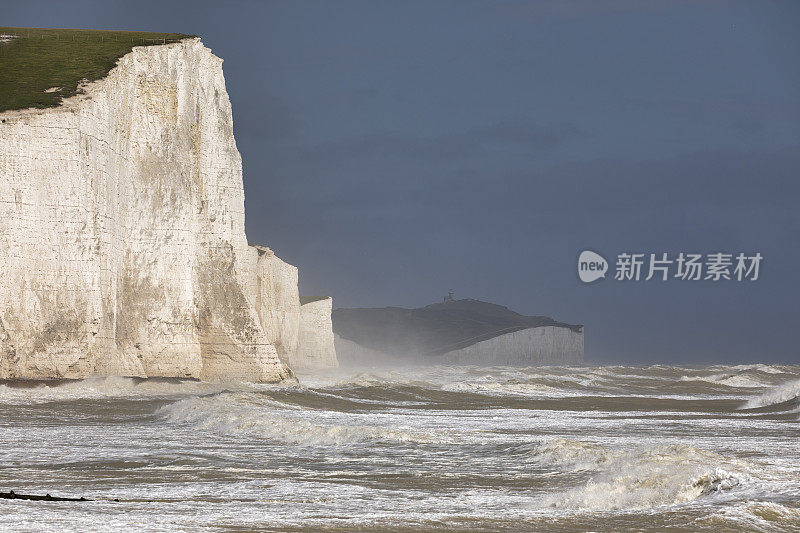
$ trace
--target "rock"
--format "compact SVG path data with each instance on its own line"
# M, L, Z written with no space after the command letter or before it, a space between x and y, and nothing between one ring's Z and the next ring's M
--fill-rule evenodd
M477 365L486 364L506 366L529 366L544 365L563 366L584 364L584 339L582 331L578 332L565 327L541 326L516 331L491 338L460 349L448 352L441 356L444 362L456 364L470 364Z
M339 364L343 366L389 366L402 365L404 360L374 349L368 348L334 333L335 350Z
M298 269L277 257L270 248L259 246L251 246L253 253L250 260L255 266L247 293L252 295L251 302L254 306L266 335L277 351L278 355L285 364L289 364L298 346L298 334L300 326L300 300L298 288Z
M394 307L378 308L338 309L332 314L337 354L340 363L357 365L409 363L444 363L527 366L532 365L574 365L583 363L583 326L563 323L544 316L525 316L499 305L472 299L455 300L446 298L444 302L413 309Z
M234 138L231 108L219 59L195 37L174 44L133 48L104 78L86 85L84 94L66 99L60 107L4 112L0 119L0 378L81 378L94 375L159 376L276 382L292 375L279 356L294 350L300 318L296 295L297 271L261 248L248 247L244 229L244 201L241 160Z
M328 297L310 297L301 300L300 312L299 337L298 347L296 352L289 362L291 368L298 370L306 370L338 367L338 363L331 318L332 310L332 299Z

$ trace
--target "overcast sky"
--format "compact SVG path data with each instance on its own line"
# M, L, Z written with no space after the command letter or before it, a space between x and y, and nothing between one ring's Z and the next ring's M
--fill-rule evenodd
M299 267L302 294L331 294L337 307L421 306L439 300L452 287L458 298L476 298L506 305L516 311L586 325L586 359L601 363L799 361L800 166L800 2L642 1L555 0L546 2L394 1L149 2L26 1L2 3L0 25L143 30L196 33L223 60L238 146L243 156L248 240L272 247L279 256ZM619 252L761 252L764 258L758 282L619 282L609 278L584 286L577 277L576 256L587 247L614 261Z

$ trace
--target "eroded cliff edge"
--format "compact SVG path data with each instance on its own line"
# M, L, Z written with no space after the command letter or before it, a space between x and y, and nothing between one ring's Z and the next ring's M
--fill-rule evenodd
M536 365L582 365L584 358L584 337L582 325L564 323L545 316L526 316L499 305L472 299L453 300L452 295L442 302L415 309L394 307L376 308L337 309L333 313L336 353L339 362L344 365L393 364L397 362L527 366Z
M231 108L219 59L196 38L172 44L133 48L106 77L88 85L84 95L67 98L58 108L0 113L0 297L0 378L80 378L94 375L159 376L275 382L292 376L285 362L296 347L300 319L296 268L247 243L244 228L244 200L241 159L234 140Z
M334 336L332 326L332 297L301 297L298 347L293 357L289 362L291 368L299 370L314 370L339 367L334 341Z

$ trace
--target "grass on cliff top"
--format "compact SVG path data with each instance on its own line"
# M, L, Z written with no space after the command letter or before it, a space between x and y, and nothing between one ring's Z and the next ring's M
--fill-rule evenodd
M118 59L129 52L135 46L155 45L179 41L194 36L175 33L112 31L68 29L47 29L0 27L0 112L28 108L42 108L58 106L62 99L76 94L81 80L93 81L104 77L115 66Z

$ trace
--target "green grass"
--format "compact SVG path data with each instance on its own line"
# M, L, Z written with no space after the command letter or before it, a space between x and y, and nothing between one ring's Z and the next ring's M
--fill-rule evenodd
M153 45L174 42L195 36L175 33L112 31L65 29L47 29L0 27L0 34L17 35L10 42L0 43L0 112L17 109L54 107L59 105L62 99L77 94L79 82L84 79L92 81L102 78L115 66L118 59L129 52L135 46ZM44 92L54 87L61 88L54 92Z

